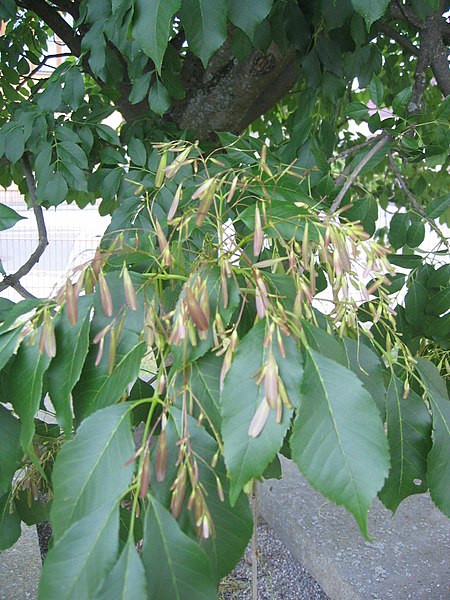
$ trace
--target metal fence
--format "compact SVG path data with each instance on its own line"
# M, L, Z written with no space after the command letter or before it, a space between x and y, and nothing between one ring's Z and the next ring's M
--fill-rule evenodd
M47 229L49 244L39 262L20 282L28 291L39 297L47 297L61 285L76 266L84 263L92 257L103 233L109 222L109 217L100 217L96 206L89 206L81 210L74 204L62 204L56 209L43 210ZM25 218L10 229L0 232L0 258L6 273L13 273L24 263L36 247L38 240L36 223L32 211L27 209L24 199L17 189L0 190L0 202L12 208ZM6 289L0 296L16 301L20 298L14 290Z

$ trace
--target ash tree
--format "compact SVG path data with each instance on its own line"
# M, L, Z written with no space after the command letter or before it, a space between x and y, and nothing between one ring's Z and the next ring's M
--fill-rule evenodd
M0 184L19 186L40 237L36 249L16 272L3 271L0 292L12 287L24 298L16 304L3 298L0 304L0 550L11 546L19 537L21 520L29 524L50 520L53 536L40 583L40 599L167 598L207 600L217 597L217 585L239 560L253 531L248 496L256 480L280 475L279 452L292 459L306 478L323 496L349 510L368 539L367 512L376 495L393 513L405 497L429 490L438 509L450 515L449 402L445 377L449 364L449 249L444 227L450 216L448 187L450 92L448 61L450 33L445 2L434 0L252 0L1 0ZM48 247L45 212L68 201L82 208L100 199L99 212L112 218L94 258L69 274L65 285L49 298L35 298L21 282ZM20 215L0 204L0 229L13 228ZM104 122L116 110L123 119L117 131ZM41 418L50 405L56 421L49 426ZM64 45L55 64L53 42Z

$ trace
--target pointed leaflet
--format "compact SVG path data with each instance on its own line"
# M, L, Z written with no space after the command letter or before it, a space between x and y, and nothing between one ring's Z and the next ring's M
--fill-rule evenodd
M268 349L263 348L266 331L266 321L259 321L244 337L238 347L235 358L225 380L221 398L223 420L222 425L222 435L224 443L224 457L231 478L230 495L231 504L234 505L241 490L250 479L260 476L282 446L283 440L290 424L290 420L293 410L283 406L282 422L276 423L275 410L271 410L264 429L257 437L250 437L248 431L257 409L264 397L264 383L258 386L255 377L268 359ZM275 336L273 350L281 378L286 388L290 401L295 408L298 404L300 397L300 389L303 373L301 353L292 336L283 338L286 352L286 359L280 355Z
M253 524L247 496L241 493L234 507L231 507L229 500L229 482L223 461L219 456L214 471L210 466L218 449L217 442L203 427L199 426L194 418L188 416L187 423L191 448L198 461L199 481L206 493L205 497L216 534L200 543L207 553L212 572L212 576L216 584L233 569L242 556L252 534ZM166 477L164 482L158 483L152 474L152 491L158 501L166 506L170 505L170 488L177 471L176 464L178 453L177 441L183 437L183 412L175 408L171 408L171 416L166 429L168 450ZM195 530L192 511L184 508L178 520L187 532ZM220 479L224 494L223 503L218 496L216 476Z
M21 424L21 430L20 439L24 452L34 452L31 447L35 429L34 419L40 404L42 392L43 376L50 363L50 358L45 354L40 354L37 342L33 345L26 343L30 341L24 339L11 366L8 376L8 389L14 409L20 418Z
M428 456L427 481L432 499L438 508L445 514L450 517L450 404L445 383L434 364L423 358L419 358L416 367L430 402L432 413L433 444Z
M0 203L0 231L8 229L12 227L20 220L27 218L22 216L8 206Z
M47 372L47 381L49 394L55 409L58 422L68 438L72 429L72 423L71 392L79 378L88 351L91 301L90 296L80 297L78 303L78 322L74 325L70 324L67 318L66 309L56 322L55 329L57 352Z
M119 558L98 591L95 595L94 600L137 600L147 598L147 590L144 567L138 554L134 540L129 539L126 544Z
M180 15L182 25L184 28L190 50L201 59L204 67L206 68L209 60L212 55L225 41L227 34L227 0L183 0Z
M106 408L93 414L81 424L75 437L64 445L57 456L52 476L54 497L51 515L51 521L54 538L56 542L73 523L90 514L100 505L114 505L128 488L133 470L133 465L123 466L135 450L130 425L129 406L118 404Z
M9 490L14 473L18 469L23 454L20 444L20 422L13 416L9 410L0 405L0 438L1 442L0 447L0 496Z
M14 329L0 335L0 369L2 369L13 354L16 348L19 337L23 327L19 327Z
M403 384L398 378L392 376L386 400L387 424L387 433L391 457L391 467L388 478L379 496L386 507L394 512L403 499L411 495L427 491L426 475L427 456L431 446L431 417L422 399L411 390L407 399L403 399Z
M161 73L161 67L171 31L171 27L174 15L180 8L181 4L181 0L135 0L134 7L134 14L132 30L133 37L137 41L144 53L152 59L159 74Z
M389 3L389 0L351 0L354 9L358 13L363 17L366 22L367 28L369 29L373 22L381 18L385 12Z
M118 271L107 274L105 278L113 301L113 317L105 317L98 288L94 296L94 315L91 325L91 338L110 324L113 328L105 335L104 352L99 364L95 365L99 349L98 344L91 344L80 378L73 391L73 405L76 418L80 420L97 410L115 403L125 391L129 383L133 382L138 377L141 359L145 352L146 347L140 336L143 330L144 314L144 293L142 288L145 278L132 272L130 274L136 293L139 308L135 311L128 308L123 283ZM121 328L121 333L116 340L115 359L112 371L109 364L109 351L113 330L118 332ZM147 287L146 293L149 297L151 292Z
M230 21L236 26L243 30L252 41L256 30L256 29L269 13L273 4L273 0L228 0L228 12Z
M359 340L358 341L345 337L342 339L347 353L348 362L348 366L358 377L377 405L383 419L386 409L385 404L386 390L383 377L383 366L377 354L366 345Z
M104 578L116 555L118 547L119 519L119 507L118 503L110 505L106 504L100 505L92 512L73 524L55 544L50 549L43 566L39 589L39 600L77 600L93 598L96 590Z
M307 350L302 391L302 401L297 415L291 440L292 457L305 477L322 494L337 504L345 506L355 517L364 536L368 538L367 520L369 508L373 499L382 486L389 469L389 455L387 443L379 413L374 402L357 377L344 367L312 350Z
M7 493L0 497L0 552L14 545L15 542L19 539L21 532L21 522L20 518L16 512L10 513L11 494Z
M216 600L217 596L216 589L210 570L206 553L195 541L182 532L177 522L173 517L156 499L152 498L148 507L144 528L144 544L142 552L142 560L144 564L148 586L148 600L161 600L165 599L182 600Z

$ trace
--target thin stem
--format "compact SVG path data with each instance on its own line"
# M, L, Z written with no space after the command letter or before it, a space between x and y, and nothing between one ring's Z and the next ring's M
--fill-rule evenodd
M345 195L356 179L362 170L376 153L385 145L392 140L392 136L386 132L381 137L381 138L358 164L347 180L330 208L330 212L333 213L339 208Z
M257 528L258 512L257 495L258 489L256 479L253 484L252 503L253 523L252 546L251 558L252 570L252 600L258 600L258 583L257 560Z
M35 181L29 161L28 157L25 153L22 160L29 193L30 201L36 221L38 233L38 243L36 248L25 263L14 273L5 276L0 284L0 292L11 286L21 294L24 290L23 286L19 285L19 289L16 287L22 277L28 274L35 265L37 264L49 243L48 240L46 227L42 207L37 203Z
M414 195L406 184L400 172L391 152L389 152L388 155L389 163L394 173L396 179L400 187L405 193L409 200L411 205L418 214L424 218L446 246L446 247L450 249L449 243L438 227L433 219L428 216Z

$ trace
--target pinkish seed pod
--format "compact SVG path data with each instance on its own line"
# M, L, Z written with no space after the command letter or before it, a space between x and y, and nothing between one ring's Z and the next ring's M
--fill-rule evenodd
M52 359L56 354L56 342L55 335L52 322L49 313L46 311L44 315L43 325L42 325L40 342L39 347L39 352L44 353Z
M138 307L138 304L135 290L128 269L124 263L123 274L123 278L124 292L127 304L131 310L136 311Z
M208 188L202 197L201 202L198 208L195 223L199 227L202 225L208 213L214 198L215 191L216 185L214 179L212 185L208 186Z
M255 300L257 313L259 318L262 319L267 314L268 306L268 296L267 289L263 280L258 271L257 273L255 293Z
M105 316L110 317L113 315L113 306L111 294L105 277L103 271L100 271L98 275L98 282L99 288L102 307L104 312Z
M264 427L266 423L270 413L270 408L265 398L264 397L257 409L248 429L248 436L255 438L260 434Z
M76 290L69 279L67 279L66 284L65 296L66 300L66 313L69 323L73 325L77 324L78 316L78 295Z
M139 491L139 497L142 499L146 497L149 489L150 479L150 460L149 452L147 451L144 458L144 462L142 471L140 484Z
M232 199L234 195L237 186L238 180L238 176L236 175L233 179L229 192L226 199L226 203L229 203Z
M270 350L268 360L266 364L265 376L264 380L266 401L270 408L275 408L277 403L278 393L278 367L275 360L272 350Z
M254 230L253 245L253 253L256 258L260 254L263 244L263 232L262 228L260 212L258 203L255 208Z
M166 473L167 460L168 454L168 448L166 432L162 429L159 439L155 460L155 472L157 481L160 482L164 481Z
M175 215L176 212L181 198L182 196L182 183L180 183L177 189L170 207L169 212L167 216L167 221L171 221Z
M187 471L186 466L183 466L176 480L175 481L171 501L170 509L173 516L176 520L178 518L181 512L185 496L186 489Z
M167 150L165 149L161 157L155 177L155 188L157 189L161 187L163 185L164 181L165 174L165 170L167 163Z
M209 329L209 322L205 314L196 299L191 289L187 287L186 292L186 299L190 316L199 331L205 331Z
M99 344L99 348L96 359L95 364L95 366L98 366L101 360L103 354L104 346L104 336L100 339Z

